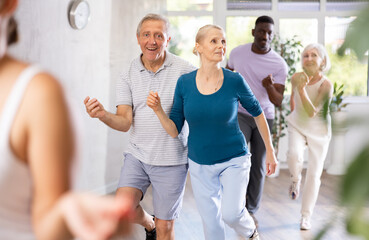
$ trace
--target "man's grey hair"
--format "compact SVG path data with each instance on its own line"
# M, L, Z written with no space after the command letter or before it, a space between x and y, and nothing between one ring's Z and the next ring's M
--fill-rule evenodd
M165 32L168 36L169 32L169 30L170 24L167 18L161 15L157 14L149 13L144 17L142 18L137 27L136 35L137 34L139 36L141 29L142 25L145 21L154 20L158 20L163 22L165 26Z

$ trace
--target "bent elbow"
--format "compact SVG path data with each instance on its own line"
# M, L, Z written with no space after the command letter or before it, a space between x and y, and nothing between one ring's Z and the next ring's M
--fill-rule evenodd
M313 111L308 114L309 118L312 118L316 116L318 112L317 111Z
M170 133L169 135L173 138L179 137L177 136L180 134L177 133Z
M123 132L128 132L130 130L130 126L126 127L120 130Z
M270 100L275 106L276 107L281 107L282 106L282 102L283 98L281 99L270 99Z
M123 125L122 128L118 129L123 132L128 132L129 131L132 124L132 121L127 122L129 123Z

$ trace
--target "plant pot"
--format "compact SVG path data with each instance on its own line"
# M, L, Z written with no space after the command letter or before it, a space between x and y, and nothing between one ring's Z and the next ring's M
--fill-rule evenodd
M330 145L331 147L331 163L327 169L327 173L333 175L343 175L346 171L347 166L345 160L345 147L348 147L345 144L345 135L347 131L346 122L348 116L347 112L343 111L335 112L331 113L332 119L332 137Z

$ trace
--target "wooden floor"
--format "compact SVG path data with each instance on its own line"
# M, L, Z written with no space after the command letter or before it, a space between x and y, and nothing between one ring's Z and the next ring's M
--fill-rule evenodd
M330 175L324 172L322 176L322 183L319 196L312 219L312 229L309 231L300 231L299 227L301 199L295 200L289 199L288 194L289 181L288 170L281 170L279 176L275 178L266 178L265 187L261 207L255 215L259 221L259 231L261 240L309 240L313 238L332 217L335 212L338 213L338 218L335 222L334 226L326 235L323 240L357 240L362 238L348 236L345 232L342 217L345 211L337 206L337 196L339 184L341 177ZM175 225L175 232L176 240L204 240L201 220L196 208L189 177L188 179L181 214ZM136 225L132 236L125 239L134 240L145 240L144 229L140 226ZM142 202L142 206L150 213L152 213L152 204L151 187ZM232 230L227 229L227 240L238 239Z

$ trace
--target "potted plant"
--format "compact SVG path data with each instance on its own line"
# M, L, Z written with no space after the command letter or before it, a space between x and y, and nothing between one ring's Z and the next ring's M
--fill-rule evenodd
M332 122L332 137L330 145L330 155L331 162L327 169L327 173L334 175L343 175L347 167L345 161L345 156L344 152L345 146L345 134L347 131L346 125L347 119L347 112L343 110L348 104L343 101L344 90L345 88L344 84L338 85L335 81L334 86L333 96L329 106L329 111L331 112Z
M329 108L331 112L341 112L343 108L347 107L347 103L343 103L343 97L345 86L344 84L341 84L339 87L336 81L334 84L334 90L332 100L330 104Z

